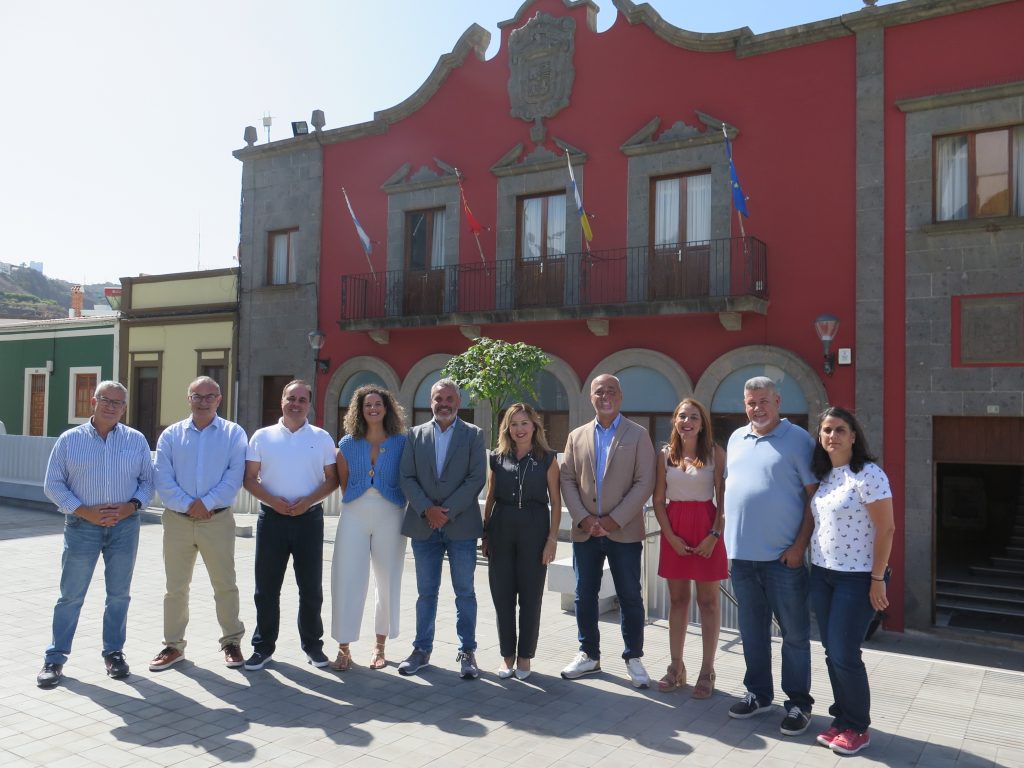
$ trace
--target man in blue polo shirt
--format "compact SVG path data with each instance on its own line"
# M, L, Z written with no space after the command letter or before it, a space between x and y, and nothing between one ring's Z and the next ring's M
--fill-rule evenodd
M808 503L818 484L810 469L814 441L804 429L780 417L781 398L771 378L755 376L744 384L744 407L750 424L735 431L728 442L725 506L727 550L730 556L732 585L739 604L739 625L746 669L744 680L746 696L730 708L729 716L742 719L768 712L774 697L771 655L771 617L777 616L783 638L781 687L787 698L784 705L786 713L779 730L785 735L798 736L808 728L813 701L810 692L811 671L809 635L808 574L803 558L814 526Z

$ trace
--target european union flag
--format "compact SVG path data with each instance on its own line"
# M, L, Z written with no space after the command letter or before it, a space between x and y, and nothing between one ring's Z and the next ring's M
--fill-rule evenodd
M732 155L731 144L723 125L723 131L729 164L730 177L733 201L734 207L748 219L749 215L746 204L746 198L740 185L737 174Z

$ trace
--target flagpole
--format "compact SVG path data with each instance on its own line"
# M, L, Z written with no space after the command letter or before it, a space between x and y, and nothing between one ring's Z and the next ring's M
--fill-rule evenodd
M462 174L458 168L454 168L459 188L462 204L468 215L468 219L471 219L470 225L471 231L474 236L478 249L482 264L484 265L486 270L487 265L479 235L479 223L475 228L471 222L476 220L469 208L462 182Z
M345 188L343 186L341 190L358 236L362 245L369 267L376 284L377 278L370 256L371 249L369 237L363 229L358 220L355 214Z

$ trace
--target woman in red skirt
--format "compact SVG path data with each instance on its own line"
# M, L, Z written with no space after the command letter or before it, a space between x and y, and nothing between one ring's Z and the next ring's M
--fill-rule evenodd
M728 562L722 535L724 524L723 507L725 451L713 441L712 426L705 407L697 401L687 397L678 405L673 414L671 439L658 458L653 504L661 529L659 575L667 580L670 595L669 636L671 662L666 674L658 683L659 690L668 692L685 686L687 679L683 653L691 595L690 581L696 581L697 603L701 619L703 654L701 669L691 695L697 699L711 698L715 683L714 663L720 627L719 581L728 577Z

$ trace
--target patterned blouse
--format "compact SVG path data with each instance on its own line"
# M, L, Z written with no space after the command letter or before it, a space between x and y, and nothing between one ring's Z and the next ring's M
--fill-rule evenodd
M813 564L832 570L844 572L871 571L876 531L866 505L892 496L887 476L876 464L868 462L859 473L854 473L848 465L833 469L820 483L811 503L815 527L811 540L811 559Z

